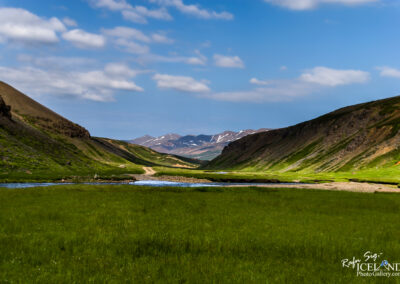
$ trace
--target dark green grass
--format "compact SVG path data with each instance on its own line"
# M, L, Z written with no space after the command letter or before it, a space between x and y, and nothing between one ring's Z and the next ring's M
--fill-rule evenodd
M341 268L341 258L362 257L365 251L382 252L387 260L400 262L400 244L398 240L400 233L400 195L390 194L363 194L304 190L237 188L162 189L122 186L61 186L49 188L23 189L0 189L0 282L33 283L222 283L355 283L376 280L357 278L353 270Z

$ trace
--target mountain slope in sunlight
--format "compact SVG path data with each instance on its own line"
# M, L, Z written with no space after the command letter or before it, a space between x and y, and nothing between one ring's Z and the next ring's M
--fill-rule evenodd
M142 165L151 166L156 165L194 167L198 166L197 161L178 157L158 153L140 146L130 145L122 147L125 142L92 137L86 129L68 120L28 97L5 83L0 82L0 179L56 179L73 176L114 175L125 173L142 173Z
M347 107L346 107L317 118L291 127L273 130L248 136L229 144L223 151L221 155L208 164L206 168L215 169L229 169L259 171L297 172L305 171L312 172L339 172L398 167L400 163L400 96Z

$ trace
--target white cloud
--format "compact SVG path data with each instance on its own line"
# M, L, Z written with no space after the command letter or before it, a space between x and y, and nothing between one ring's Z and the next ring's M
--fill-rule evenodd
M237 56L227 56L216 54L214 56L215 65L219 67L230 68L244 68L244 64L242 60Z
M125 38L119 38L115 40L115 42L118 46L123 47L123 49L127 52L135 54L145 54L149 53L150 50L148 46L146 45L139 44L133 41L131 41Z
M132 28L119 26L112 29L104 29L103 32L105 35L110 36L117 37L121 38L132 39L148 43L152 40L152 39L139 30Z
M138 23L143 24L147 23L147 18L151 18L161 20L172 20L172 16L170 15L165 7L173 7L185 14L196 16L196 17L206 19L216 19L231 20L235 17L230 13L225 11L221 12L211 11L201 8L197 5L188 5L184 4L183 0L147 0L151 3L156 3L162 6L160 9L152 10L142 6L132 6L125 0L89 0L95 8L105 8L114 11L120 11L125 19Z
M42 18L26 10L17 8L0 8L0 37L3 42L9 41L23 43L33 43L48 44L57 43L59 40L57 32L64 32L66 29L63 23L58 19L53 17L49 19Z
M126 11L122 11L123 18L129 21L139 24L147 24L148 22L146 18L142 15L141 15L135 11L131 10L124 10Z
M167 56L155 54L146 54L141 56L136 60L141 64L145 64L149 62L173 63L182 63L192 65L206 65L207 61L208 61L207 57L201 54L200 51L196 50L195 51L196 56L181 56L173 55Z
M136 23L143 24L148 23L147 18L151 18L161 20L172 20L172 17L165 8L163 8L152 10L146 7L142 6L133 6L128 3L124 0L89 0L94 7L101 8L105 8L114 11L120 11L125 19Z
M216 19L231 20L235 17L230 13L225 11L221 12L218 12L206 10L201 8L197 5L191 4L192 5L187 5L181 0L148 0L153 3L158 3L159 5L175 7L177 9L181 12L185 14L192 15L199 18L208 19Z
M350 6L355 5L367 4L368 3L377 2L381 0L264 0L265 2L284 7L293 10L308 10L313 9L317 7L322 4L338 4Z
M130 78L134 77L140 73L143 73L143 71L135 70L131 69L128 65L121 63L110 63L106 65L104 70L106 74L107 74L114 77L126 77Z
M82 57L72 57L52 56L42 57L38 56L34 56L26 54L21 54L17 56L17 60L20 62L38 67L42 68L65 69L69 68L71 69L75 69L78 67L85 67L92 66L96 65L96 60Z
M251 103L267 102L290 101L296 98L304 96L313 92L318 88L314 85L309 84L296 80L279 80L275 81L269 81L268 86L256 88L256 89L245 91L222 92L212 93L206 94L205 97L212 99L221 101L238 102L253 102Z
M95 7L102 8L106 8L111 10L116 11L127 9L129 9L131 6L124 0L91 0L91 2Z
M341 85L346 85L356 83L366 83L369 79L369 73L359 70L342 70L334 69L323 67L316 67L311 70L301 75L300 79L305 82L318 84L320 85L333 87Z
M172 20L172 17L165 8L155 9L157 10L151 10L143 6L137 6L135 7L131 7L130 9L122 11L122 16L123 14L124 19L134 22L135 23L144 24L148 23L147 18L151 18L161 20L165 20L167 21Z
M204 97L216 100L234 102L266 102L289 101L312 94L325 88L332 88L337 86L358 83L366 83L369 79L369 73L367 72L356 70L337 70L324 67L316 67L310 71L302 74L300 77L290 80L275 80L265 81L254 78L250 79L250 83L261 86L252 90L209 93L202 95Z
M150 35L146 35L141 31L133 28L120 26L112 29L103 29L103 33L108 36L113 37L139 41L147 43L171 43L174 41L173 40L162 34L158 33L154 33Z
M68 17L64 17L66 18L63 18L63 23L68 26L73 27L77 27L78 25L76 21Z
M104 70L94 70L83 72L67 71L47 69L42 69L34 67L13 68L7 67L0 67L0 78L6 82L27 93L33 96L49 95L70 96L84 99L104 102L113 100L116 91L140 92L144 90L129 79L133 77L138 73L126 66L123 67L116 65L107 65ZM122 70L127 71L122 74Z
M165 35L164 34L154 33L151 37L153 42L160 43L169 44L171 44L175 41L169 38Z
M127 52L135 54L147 54L151 51L147 44L154 43L159 43L168 44L173 43L173 40L169 38L165 35L160 33L155 33L148 35L145 34L141 31L133 28L120 26L112 29L102 29L103 34L111 38L112 41L118 46L123 48ZM146 44L141 44L137 42L145 43Z
M271 83L270 81L266 81L260 80L256 78L251 78L250 81L251 84L253 84L261 86L269 85Z
M62 37L66 40L71 42L76 46L80 48L100 48L105 46L106 42L104 36L87 32L80 29L75 29L69 31L62 34Z
M393 68L389 67L378 67L378 70L380 70L380 76L385 77L400 78L400 70L398 69Z
M201 82L196 80L191 77L181 76L176 76L164 74L157 74L152 77L157 83L157 87L164 89L173 89L179 91L193 93L203 93L211 91L205 82Z

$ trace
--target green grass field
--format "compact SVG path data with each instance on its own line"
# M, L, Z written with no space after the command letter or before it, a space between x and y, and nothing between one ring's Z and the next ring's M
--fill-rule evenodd
M221 171L217 170L185 169L158 167L153 168L157 171L157 176L171 175L172 176L182 176L209 179L217 182L227 180L235 181L251 180L255 181L259 180L265 182L264 180L278 180L281 182L301 182L310 183L331 181L344 182L356 180L364 182L400 184L400 164L392 167L354 171L334 172L322 172L318 173L310 171L292 172L268 171L253 171L252 169L239 171L229 170L225 170Z
M0 189L0 283L122 283L334 283L355 283L377 281L373 278L357 278L353 270L341 268L341 260L345 258L360 257L367 251L380 252L390 261L400 262L400 218L400 194L359 194L355 193L284 189L228 188L154 188L123 186L88 186L76 185L45 188L21 189Z

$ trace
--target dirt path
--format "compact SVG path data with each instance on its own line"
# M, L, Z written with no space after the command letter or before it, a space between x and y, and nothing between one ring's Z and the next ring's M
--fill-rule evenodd
M144 176L145 175L147 176L151 176L155 174L156 174L156 172L153 168L149 167L143 167L143 169L145 172Z

